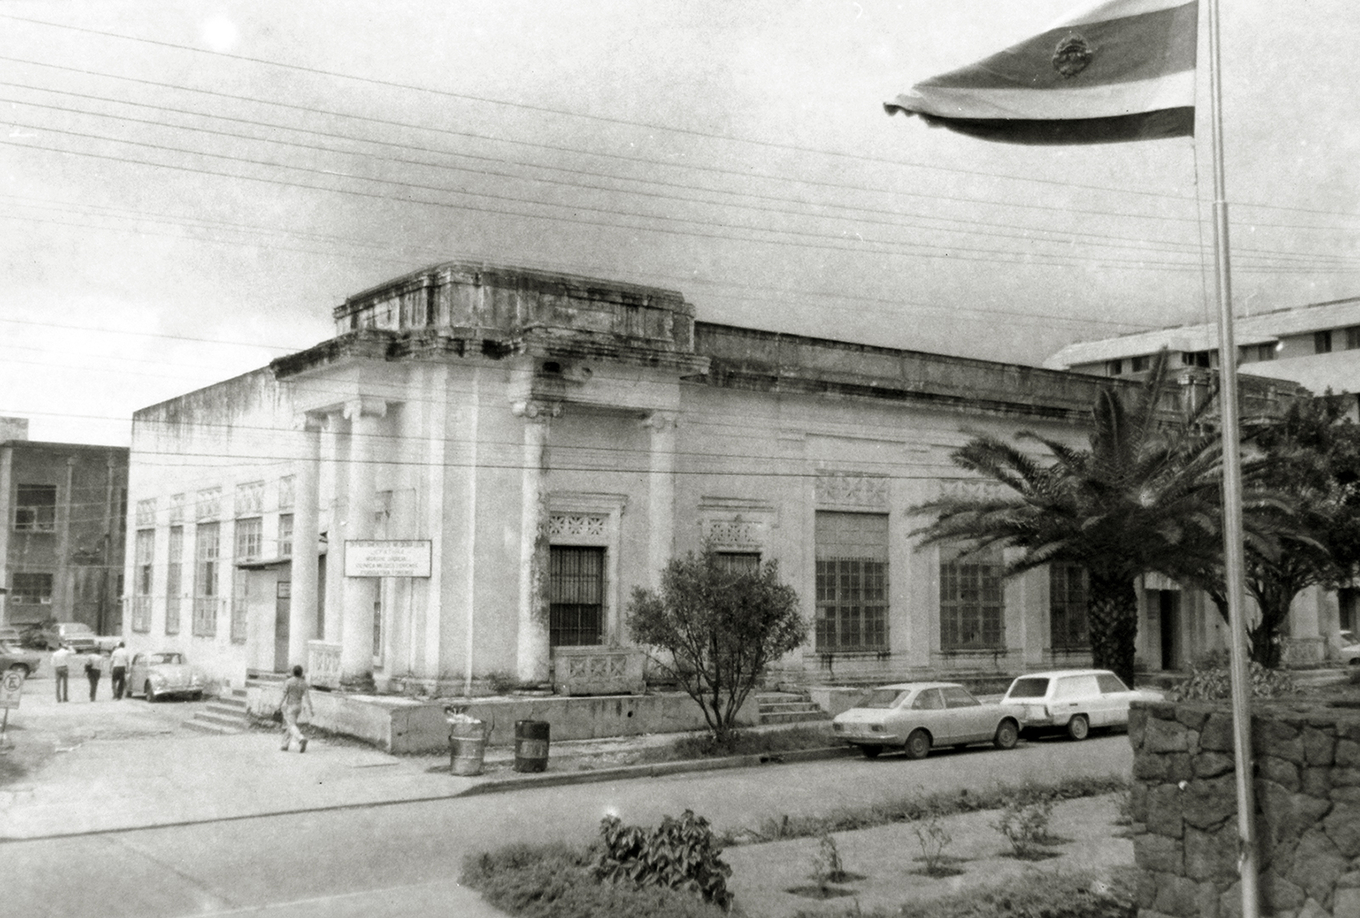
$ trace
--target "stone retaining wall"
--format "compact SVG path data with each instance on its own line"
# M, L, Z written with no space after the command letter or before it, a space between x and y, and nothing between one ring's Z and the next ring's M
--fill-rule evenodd
M1131 797L1140 918L1225 918L1242 914L1237 864L1237 813L1231 711L1227 705L1196 703L1138 703L1131 709L1129 734L1135 757ZM1294 918L1360 918L1360 709L1259 703L1252 713L1262 914Z

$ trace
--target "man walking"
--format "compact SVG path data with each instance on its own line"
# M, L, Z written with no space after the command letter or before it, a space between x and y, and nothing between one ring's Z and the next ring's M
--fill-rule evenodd
M91 651L85 656L84 670L89 683L89 697L91 702L95 702L99 682L102 677L103 658L97 649Z
M69 646L62 643L52 655L51 660L55 678L56 702L69 702L68 690L69 686L69 663L73 654Z
M111 688L115 700L122 700L126 686L126 678L129 656L124 643L120 641L117 647L113 650L110 658L111 676Z
M284 683L281 710L283 718L284 741L281 750L288 751L292 740L297 739L300 753L305 753L308 741L299 729L298 722L302 709L305 705L309 719L313 716L308 683L303 677L303 668L299 665L295 665L292 670L292 676Z

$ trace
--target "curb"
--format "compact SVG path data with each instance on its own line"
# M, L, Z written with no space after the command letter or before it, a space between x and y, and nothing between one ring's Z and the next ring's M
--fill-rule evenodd
M491 779L473 786L457 795L461 797L536 788L665 776L677 774L824 760L855 755L855 750L848 745L770 754L755 754L714 759L698 759L599 769L586 769L574 772L551 774L527 774L521 777Z

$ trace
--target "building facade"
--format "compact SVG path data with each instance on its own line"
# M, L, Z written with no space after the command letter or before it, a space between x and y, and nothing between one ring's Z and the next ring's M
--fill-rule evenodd
M980 431L1008 438L1021 428L1080 444L1100 380L1090 376L695 322L692 306L676 291L485 264L451 263L415 273L352 297L335 311L336 337L251 373L135 413L133 431L127 635L131 646L178 648L226 682L300 662L324 683L447 691L473 680L546 682L560 648L627 646L626 611L633 588L655 586L668 559L708 541L735 566L773 559L800 595L812 637L778 666L777 678L797 682L857 682L935 673L1000 672L1089 661L1082 572L1060 567L1005 580L999 552L959 558L947 548L919 547L911 533L926 522L913 508L944 493L986 488L952 466L949 453ZM1222 638L1201 608L1160 600L1153 628L1140 628L1140 651L1152 668ZM1291 394L1295 387L1263 383L1253 390L1266 404Z
M120 633L127 490L128 448L29 441L26 419L0 418L0 491L5 523L0 529L0 582L6 589L0 596L0 626L19 626L54 621L84 622L101 634Z

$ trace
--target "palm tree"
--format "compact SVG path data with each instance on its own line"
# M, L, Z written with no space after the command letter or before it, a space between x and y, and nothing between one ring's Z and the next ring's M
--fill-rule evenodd
M1022 550L1007 566L1008 576L1060 561L1084 567L1089 576L1088 613L1093 665L1112 670L1131 686L1138 615L1136 579L1147 572L1176 572L1189 549L1202 558L1203 547L1220 532L1221 446L1201 421L1209 402L1170 419L1162 402L1174 391L1165 350L1155 360L1147 379L1134 391L1102 388L1093 407L1088 449L1078 449L1031 432L1020 432L1016 440L1040 444L1050 455L1044 460L992 436L978 436L952 454L955 465L1001 484L1007 491L994 498L944 498L917 507L915 512L936 516L934 522L916 532L925 544L956 543L967 552L998 546Z

